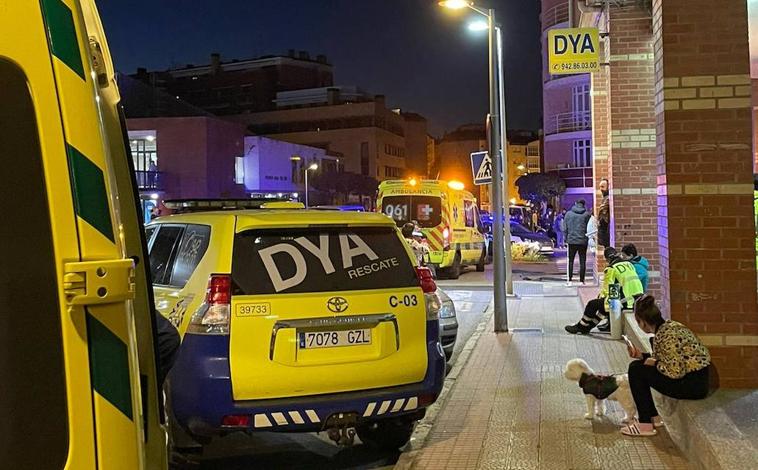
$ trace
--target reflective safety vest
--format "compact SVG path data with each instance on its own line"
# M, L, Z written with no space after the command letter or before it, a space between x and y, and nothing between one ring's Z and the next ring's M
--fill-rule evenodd
M623 297L622 301L626 300L628 305L630 305L634 297L644 293L644 289L633 264L628 261L618 261L605 269L605 274L602 291L600 296L605 298L605 307L606 311L610 311L609 298L608 300L609 286L613 284L620 284L623 293Z

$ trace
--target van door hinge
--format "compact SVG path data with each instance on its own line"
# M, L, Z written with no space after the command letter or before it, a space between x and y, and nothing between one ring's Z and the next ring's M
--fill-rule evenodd
M65 263L64 268L64 290L69 305L97 305L121 302L135 298L134 267L134 261L130 259L110 260Z

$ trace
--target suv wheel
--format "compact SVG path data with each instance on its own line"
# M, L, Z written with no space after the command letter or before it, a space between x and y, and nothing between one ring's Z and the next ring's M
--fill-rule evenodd
M357 434L363 443L369 446L385 450L396 450L406 445L409 441L415 427L416 421L401 418L390 419L374 422L356 427Z

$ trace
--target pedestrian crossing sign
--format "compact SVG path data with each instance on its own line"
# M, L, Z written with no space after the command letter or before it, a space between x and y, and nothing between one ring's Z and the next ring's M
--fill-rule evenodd
M486 150L481 152L475 152L470 155L471 159L472 171L475 186L476 185L492 184L492 161Z

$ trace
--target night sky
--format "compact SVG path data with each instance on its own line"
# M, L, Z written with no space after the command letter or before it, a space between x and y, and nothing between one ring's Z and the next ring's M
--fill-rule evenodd
M472 33L465 26L479 15L469 10L450 11L437 6L437 0L108 0L98 2L117 70L132 74L140 65L154 71L187 64L208 64L210 52L220 52L223 61L286 53L288 49L307 50L312 55L325 54L333 65L336 85L356 85L371 93L386 95L389 106L420 113L429 120L430 131L437 136L462 124L483 121L488 108L487 43L486 32ZM504 31L508 128L535 129L541 128L541 76L539 0L480 0L477 5L496 8Z

